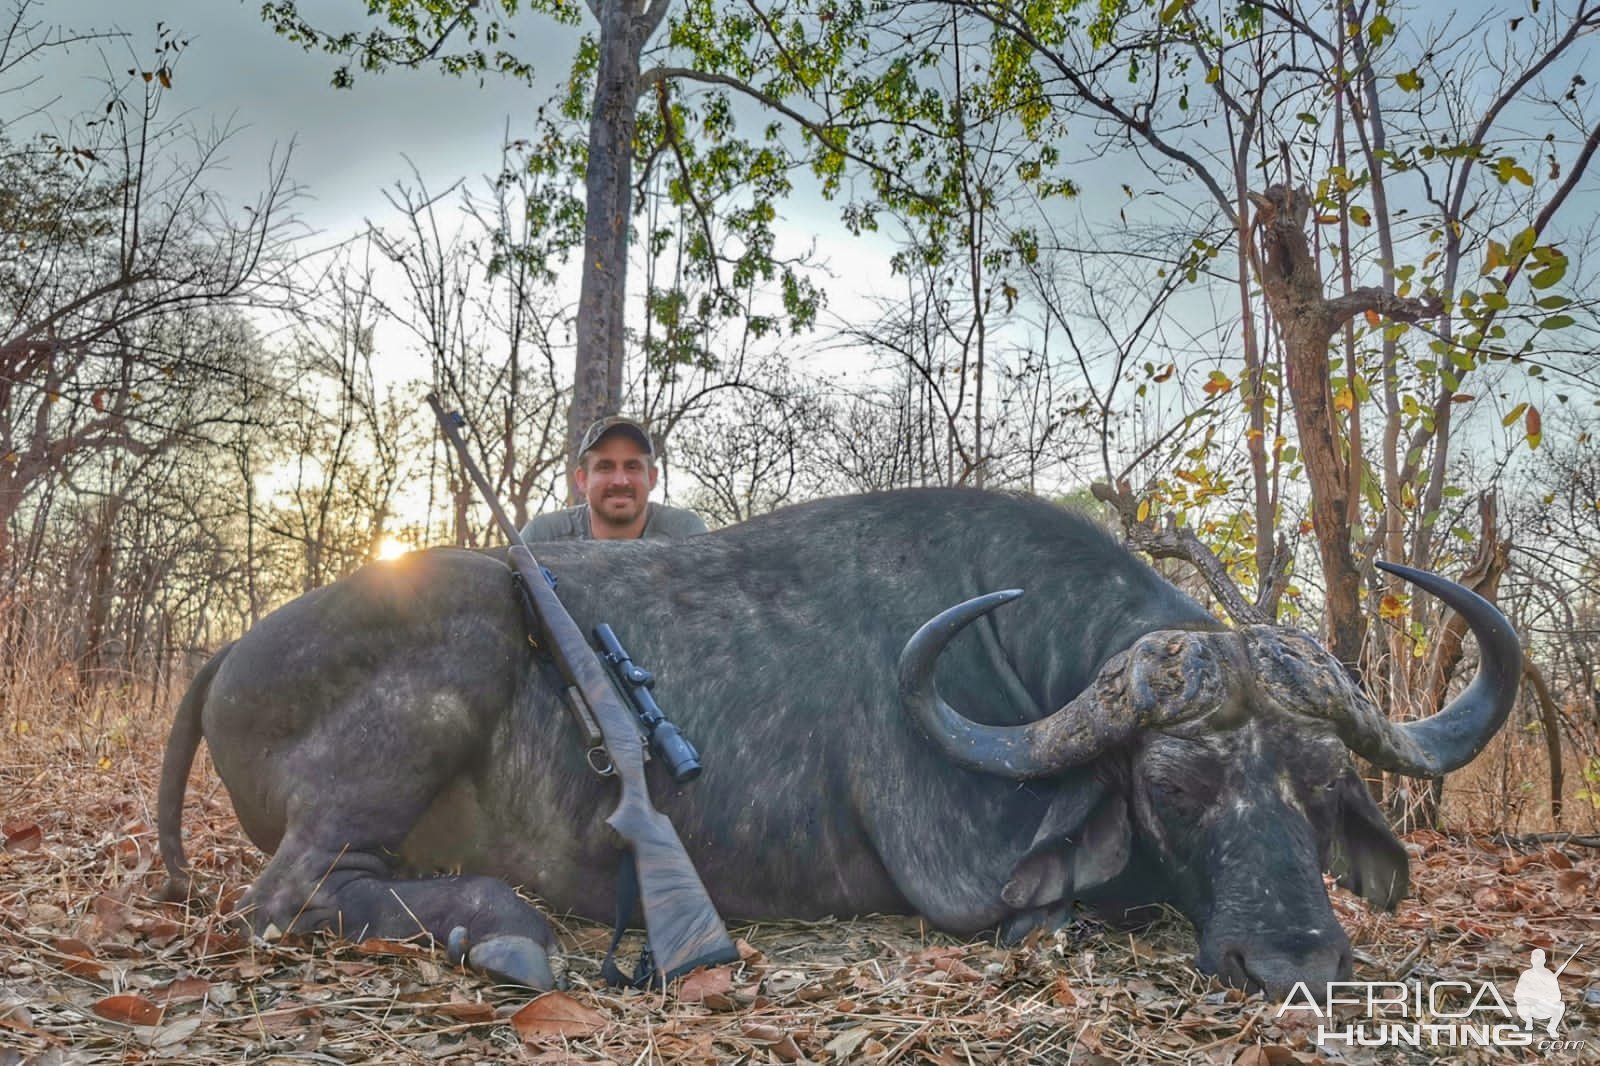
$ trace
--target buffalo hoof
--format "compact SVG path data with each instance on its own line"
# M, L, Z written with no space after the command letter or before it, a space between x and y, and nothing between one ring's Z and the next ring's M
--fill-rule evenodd
M163 902L180 903L190 903L193 893L193 885L190 877L186 874L170 875L162 888L160 898Z
M542 946L530 938L513 935L497 935L467 946L465 928L457 927L451 932L447 947L450 958L488 976L498 982L522 985L540 991L548 991L558 986L548 954Z
M1022 943L1026 938L1036 932L1049 933L1065 927L1072 918L1070 906L1063 904L1026 910L1014 914L1001 924L999 932L1001 942L1010 945Z

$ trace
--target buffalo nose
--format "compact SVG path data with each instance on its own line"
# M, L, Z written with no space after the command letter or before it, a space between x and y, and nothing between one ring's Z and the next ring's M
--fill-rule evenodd
M1285 949L1271 945L1237 942L1221 945L1217 957L1216 975L1226 983L1249 992L1263 991L1269 999L1282 1000L1289 995L1297 982L1304 982L1319 999L1327 982L1347 979L1352 973L1352 957L1348 942L1341 936L1338 942L1320 942Z

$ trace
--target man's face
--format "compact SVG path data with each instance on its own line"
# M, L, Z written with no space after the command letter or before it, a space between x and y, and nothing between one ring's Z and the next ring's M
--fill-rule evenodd
M642 525L649 494L656 483L657 472L645 451L627 433L614 433L603 439L587 452L582 463L575 473L575 479L591 510L594 534L597 538L637 536Z

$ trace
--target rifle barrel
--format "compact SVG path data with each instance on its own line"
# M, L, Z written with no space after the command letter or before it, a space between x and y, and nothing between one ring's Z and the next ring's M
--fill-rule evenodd
M442 428L455 448L463 466L478 488L480 497L487 502L503 535L514 544L522 543L520 533L510 520L489 483L477 465L470 460L470 454L458 428L465 422L457 412L448 412L444 410L437 394L429 392L427 400Z

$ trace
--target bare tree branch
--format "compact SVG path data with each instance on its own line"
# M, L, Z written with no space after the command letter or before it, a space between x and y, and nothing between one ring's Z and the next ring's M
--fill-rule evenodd
M1157 559L1173 559L1186 562L1195 567L1209 588L1230 616L1239 624L1270 624L1275 620L1256 605L1247 600L1213 551L1201 541L1190 528L1177 526L1171 515L1160 529L1149 520L1139 520L1138 502L1126 483L1115 489L1103 482L1094 482L1090 490L1094 497L1112 506L1120 518L1128 545Z

